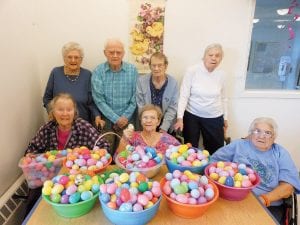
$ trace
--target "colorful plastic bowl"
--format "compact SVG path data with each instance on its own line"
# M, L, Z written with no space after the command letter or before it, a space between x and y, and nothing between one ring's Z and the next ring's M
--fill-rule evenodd
M59 215L63 217L69 218L73 218L82 216L86 214L91 211L95 204L98 198L99 194L100 193L98 193L88 200L72 204L65 204L55 203L51 201L49 196L42 195L43 199L49 204L51 205L55 212Z
M162 191L163 196L166 198L167 204L171 211L176 215L180 217L187 218L196 218L202 216L207 210L210 206L214 204L214 202L218 199L219 193L219 191L217 187L213 182L209 181L209 182L213 187L214 192L215 194L213 199L207 203L194 205L188 204L184 204L172 199ZM167 179L163 178L162 178L160 182L160 186L162 190L165 183Z
M204 171L205 167L210 163L208 162L207 164L200 166L195 167L193 166L182 166L173 162L169 159L166 158L166 163L168 170L168 171L172 173L174 170L178 170L182 172L186 171L184 170L189 170L193 173L201 174L202 176L204 173Z
M128 172L128 173L133 172L139 172L145 175L146 177L151 178L155 176L159 172L161 168L164 163L164 159L160 160L162 161L156 165L152 167L144 168L137 168L135 167L130 169L125 167L124 166L124 165L120 163L118 155L115 158L115 162L118 167Z
M259 175L255 172L254 173L256 177L256 179L252 186L248 187L239 187L241 188L227 186L220 183L214 180L209 177L209 169L210 167L215 166L216 168L217 162L216 162L209 164L205 169L205 175L218 187L221 199L222 198L232 201L239 201L245 199L250 192L260 183L260 179ZM228 165L232 162L225 162L225 165Z
M162 197L161 195L160 197L156 203L151 207L145 210L140 211L136 212L124 212L117 210L112 209L108 207L105 203L100 200L101 206L104 214L107 218L109 220L114 224L117 225L143 225L148 223L156 214L159 208Z

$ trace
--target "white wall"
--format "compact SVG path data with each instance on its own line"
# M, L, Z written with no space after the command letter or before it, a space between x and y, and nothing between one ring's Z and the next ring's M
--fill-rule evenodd
M119 37L128 47L128 4L129 0L63 0L59 1L47 0L34 1L10 0L3 0L0 4L0 23L2 30L2 42L0 43L2 56L1 64L3 73L0 78L2 88L0 88L2 109L0 115L2 119L1 130L2 149L1 154L5 154L6 158L0 157L0 163L5 169L0 171L0 178L5 181L0 183L0 194L4 191L21 172L17 168L17 162L22 155L28 141L42 122L44 110L40 101L51 69L55 66L62 65L61 48L64 43L71 40L81 43L86 53L83 64L87 69L92 69L98 64L105 60L102 52L104 41L110 37ZM280 130L278 141L289 149L299 168L300 158L298 152L300 127L299 110L299 93L292 99L278 98L283 96L270 94L270 98L262 98L265 94L253 93L243 93L248 55L250 43L254 5L255 0L168 0L166 12L165 51L169 58L170 63L168 72L173 75L180 81L184 73L186 67L197 62L201 59L205 46L212 42L219 42L224 46L225 56L221 66L228 74L228 87L230 96L229 121L230 125L229 133L232 138L238 138L246 135L250 122L257 116L273 116L278 122ZM11 169L11 165L15 165L15 169Z

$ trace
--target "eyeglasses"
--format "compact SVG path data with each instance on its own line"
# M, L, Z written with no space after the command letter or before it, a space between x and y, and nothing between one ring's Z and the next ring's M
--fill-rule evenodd
M270 131L266 131L258 129L256 129L252 131L252 134L257 136L261 136L262 135L267 138L271 138L273 135L274 134Z
M123 53L123 51L114 51L106 50L106 53L110 56L118 56L118 57L122 55Z
M66 57L69 61L73 60L77 61L83 58L79 56L66 56Z
M165 65L166 64L152 64L149 66L153 69L155 69L157 67L159 69L163 68Z

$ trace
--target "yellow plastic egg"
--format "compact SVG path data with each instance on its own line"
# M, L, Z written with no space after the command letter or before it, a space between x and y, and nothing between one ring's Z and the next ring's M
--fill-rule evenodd
M149 201L147 205L144 207L147 209L153 206L154 205L152 201Z
M96 154L91 154L91 157L96 160L100 159L100 155Z
M211 179L212 178L214 180L218 180L219 179L219 175L216 173L212 173L209 175Z
M151 189L153 185L153 183L154 182L150 181L148 183L148 188Z
M42 190L42 194L45 195L51 195L52 189L50 186L45 186L47 187L43 187Z
M234 181L242 181L243 179L243 175L240 173L238 173L234 175Z
M79 169L79 166L77 164L73 164L72 167L72 169L77 170Z
M53 187L54 184L53 183L51 180L46 180L43 184L44 187Z
M51 194L57 194L61 193L64 189L64 186L61 184L55 184L52 189L51 192Z
M187 151L188 150L188 146L186 145L181 145L178 150L178 152L182 154L183 153Z
M132 182L130 185L130 187L136 187L137 188L138 187L138 183L136 182Z
M202 165L201 161L200 160L196 160L192 162L192 164L194 167L198 167Z
M186 170L185 169L184 174L189 177L190 176L192 175L192 172L188 170Z
M232 167L230 166L225 166L224 169L225 171L232 170Z
M234 183L234 187L236 187L240 188L242 185L241 181L235 181Z
M115 181L116 185L119 187L123 186L121 185L123 184L119 181Z
M208 156L210 155L209 152L210 151L204 150L202 151L203 155Z
M65 188L67 188L72 185L74 184L74 180L69 180L67 184L66 183Z
M127 173L122 173L119 178L120 182L124 183L128 181L129 179L129 174Z
M82 184L78 186L77 191L81 193L85 191L87 191L85 186Z
M221 184L225 184L226 178L226 176L221 176L220 178L219 176L218 182Z
M91 180L92 180L93 184L99 184L100 183L98 177L99 176L93 176Z
M111 197L110 201L112 202L116 202L117 198L116 194L112 194Z
M55 159L55 155L51 155L48 157L48 161L53 162Z
M85 186L86 190L91 190L92 184L93 186L93 181L92 180L89 180L85 181L83 185Z
M173 152L172 154L171 152L170 159L174 159L179 157L181 155L177 152Z
M217 167L220 168L224 168L225 165L224 162L220 161L218 162L217 163Z

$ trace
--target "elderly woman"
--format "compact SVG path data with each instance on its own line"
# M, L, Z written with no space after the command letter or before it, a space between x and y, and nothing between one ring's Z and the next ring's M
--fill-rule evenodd
M91 92L91 72L88 70L80 67L84 56L83 48L77 43L73 42L69 42L63 46L62 51L63 58L64 62L64 66L57 67L53 69L50 75L45 91L43 98L44 107L48 107L49 102L59 93L64 92L71 94L76 101L80 117L89 122L96 125L103 127L105 122L101 118L99 111L94 103Z
M203 145L211 154L224 145L224 131L227 127L227 99L225 93L225 86L224 75L222 71L216 69L221 62L223 55L222 45L218 44L210 44L205 50L203 60L200 64L195 65L188 69L186 74L183 79L180 92L177 115L177 121L173 128L183 130L183 134L185 142L189 142L195 147L197 147L199 142L200 134L201 132L203 139Z
M267 207L279 222L282 222L283 215L282 199L289 197L295 189L299 192L300 190L300 183L298 171L291 158L287 150L274 142L277 136L277 126L274 120L270 118L261 117L254 120L250 126L249 131L249 136L245 139L237 140L221 148L211 156L211 161L227 161L243 163L252 167L259 175L261 179L261 183L253 190L255 195L259 196L260 201Z
M25 153L41 153L52 149L56 149L60 150L70 148L85 146L92 149L99 135L98 131L89 123L82 119L77 117L77 112L76 103L70 94L64 93L60 93L53 98L49 104L49 116L51 120L41 127L35 136L30 142L28 147ZM96 144L101 148L105 148L109 150L109 144L103 138Z
M140 110L139 117L142 127L142 131L134 131L129 128L124 129L124 134L121 140L118 148L117 153L125 148L127 144L134 146L141 146L145 147L148 146L156 148L157 151L164 154L169 145L178 145L180 144L177 139L165 132L157 132L156 130L159 125L161 121L162 116L162 112L159 107L152 104L147 104Z
M145 104L153 104L158 106L162 109L163 117L160 125L159 126L159 130L163 132L168 131L170 128L173 129L173 125L176 119L177 104L179 93L177 81L171 76L166 73L167 68L168 64L168 60L166 56L162 53L157 52L153 54L150 58L149 66L151 70L151 74L146 75L138 77L136 98L139 111Z

